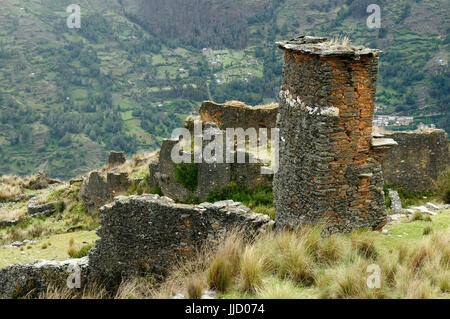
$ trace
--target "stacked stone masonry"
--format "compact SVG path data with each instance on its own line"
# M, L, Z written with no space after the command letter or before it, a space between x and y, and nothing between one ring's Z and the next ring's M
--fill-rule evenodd
M178 201L182 202L193 196L197 198L201 201L207 200L209 194L214 191L223 189L233 181L243 186L253 189L259 186L268 186L272 184L271 175L261 174L261 170L264 165L259 159L254 158L252 153L244 152L245 163L238 163L238 151L233 152L234 159L231 163L227 163L225 156L225 149L221 161L194 163L197 167L197 184L194 190L186 189L177 179L175 173L175 165L172 159L172 150L180 141L177 139L167 139L163 141L159 155L159 159L157 163L152 163L149 165L150 175L150 185L159 187L164 195ZM203 132L210 131L210 135L224 140L224 131L219 128L217 123L209 122L202 122ZM193 130L193 123L186 122L186 126ZM208 145L209 141L204 141L202 147L204 148ZM193 154L191 154L192 161L193 163Z
M436 182L440 174L450 167L450 151L447 133L442 130L431 130L427 131L416 131L389 133L384 136L392 138L399 144L388 151L382 163L385 183L394 185L410 192L420 192L433 190L437 187Z
M231 101L221 105L211 101L204 101L199 111L202 122L213 122L217 124L222 128L243 128L244 130L248 128L254 128L258 130L260 128L275 128L278 104L272 104L264 106L260 106L250 107L239 101Z
M44 293L51 287L58 289L66 289L68 282L77 286L77 279L73 274L79 275L79 280L80 287L85 287L89 276L88 257L79 259L74 259L63 261L42 261L29 264L19 264L0 269L0 299L19 298L37 298L40 294Z
M97 231L100 238L90 253L89 260L92 275L115 283L123 277L153 273L164 275L177 261L182 261L193 257L199 249L205 245L213 245L221 243L229 231L238 228L245 230L245 234L256 234L272 226L273 222L268 216L253 213L250 209L232 201L218 202L214 204L206 203L198 205L188 205L176 204L169 198L156 195L142 195L144 196L117 197L114 202L101 208L100 212L101 222L101 228Z
M284 50L284 63L277 126L280 130L280 168L274 179L274 199L277 227L295 228L302 224L326 221L325 233L346 232L356 228L367 227L378 229L385 225L387 218L384 205L383 180L380 162L383 154L394 142L388 139L377 144L377 148L372 147L372 125L378 66L378 51L362 48L332 46L323 38L300 37L289 41L279 42L278 46Z

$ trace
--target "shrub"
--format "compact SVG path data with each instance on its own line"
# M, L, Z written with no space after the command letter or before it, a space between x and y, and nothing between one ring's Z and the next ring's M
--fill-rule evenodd
M243 235L237 232L232 232L227 238L223 244L218 249L211 262L207 272L207 281L210 288L217 290L224 293L231 285L233 276L239 271L241 258L241 253L243 249Z
M436 190L429 191L425 192L410 192L397 187L394 185L385 185L384 187L386 196L388 189L392 189L397 191L401 200L402 206L406 208L411 206L423 204L425 202L430 200L430 198L434 198L438 195Z
M55 205L55 208L57 212L61 213L65 210L66 206L65 202L62 200L58 201Z
M75 258L80 258L88 256L90 249L94 246L91 244L87 244L89 245L84 245L84 246L77 250L74 247L74 246L69 247L68 253L70 257Z
M252 209L253 211L254 212L260 214L267 215L273 220L275 220L275 213L276 215L275 209L274 207L270 207L262 205L258 205Z
M243 185L240 185L235 182L231 182L228 186L220 190L215 190L211 192L207 198L207 202L215 202L223 200L233 200L237 202L240 202L247 206L251 208L259 206L273 207L273 196L272 187L268 186L259 186L252 190L247 187Z
M175 170L175 177L177 180L179 182L190 191L194 191L196 189L198 181L197 182L198 172L198 166L194 163L181 163L177 164L174 164Z
M164 195L160 187L158 186L154 186L150 188L149 193L152 194L156 194L162 196Z
M431 217L420 212L416 212L412 215L411 219L411 223L413 221L425 221L430 222L432 221Z
M432 231L432 227L430 226L428 226L424 228L423 231L423 235L429 235Z

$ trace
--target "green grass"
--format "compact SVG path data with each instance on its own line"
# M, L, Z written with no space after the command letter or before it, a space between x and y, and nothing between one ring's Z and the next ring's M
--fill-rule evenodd
M240 185L235 182L231 182L228 186L220 190L215 190L207 197L207 201L214 202L224 200L233 200L237 202L240 202L247 206L251 208L259 206L264 206L268 208L273 207L273 196L272 187L268 186L259 186L252 190L242 185Z
M98 237L94 231L82 231L74 233L69 233L43 237L38 239L36 243L28 246L32 247L30 248L23 246L23 250L16 248L0 248L0 269L11 264L24 263L29 263L38 260L65 260L72 257L68 255L67 251L69 247L69 240L73 237L76 245L94 244ZM42 245L46 243L52 243L46 249L42 249Z
M450 227L450 209L445 211L440 211L437 216L431 216L432 221L431 222L419 220L411 222L405 219L399 222L392 223L385 228L391 236L377 234L376 237L380 244L389 249L393 248L396 245L416 242L423 238L423 230L427 227L432 227L435 232L444 231Z

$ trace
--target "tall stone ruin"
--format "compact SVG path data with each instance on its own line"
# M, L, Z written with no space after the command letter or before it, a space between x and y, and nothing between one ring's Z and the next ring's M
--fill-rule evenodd
M378 68L378 50L339 44L323 38L301 36L288 41L277 42L278 47L284 51L284 63L277 126L280 130L280 165L278 173L274 177L274 199L277 227L295 228L302 224L327 222L323 233L348 232L356 228L368 227L372 229L380 229L386 222L386 215L383 190L383 177L380 163L383 155L390 147L396 144L392 139L376 138L372 135L372 125Z

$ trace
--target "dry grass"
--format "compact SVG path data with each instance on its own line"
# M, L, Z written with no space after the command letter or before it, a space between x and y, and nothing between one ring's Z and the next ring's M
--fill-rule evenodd
M283 281L279 281L273 280L274 281L269 281L262 287L257 289L257 296L262 299L301 299L305 297L300 294L297 286L292 282L288 280Z
M241 254L243 250L243 236L237 232L233 232L228 236L223 245L218 248L217 252L213 257L210 263L210 265L207 271L207 281L210 288L217 290L221 292L226 292L231 285L234 277L239 271L241 260Z
M190 299L201 299L203 291L206 286L204 278L199 274L194 274L188 279L187 290L187 297Z
M72 236L69 240L69 246L67 252L69 256L72 256L76 251L75 242L73 237Z
M332 38L326 42L325 41L325 45L329 48L331 48L333 47L340 50L345 49L349 49L351 46L351 41L349 37L347 36L338 36Z
M0 220L16 220L27 213L27 208L25 207L21 207L19 208L13 208L11 209L5 208L1 210L0 211Z
M417 221L423 221L432 222L432 218L428 215L424 215L423 213L419 212L415 212L412 216L410 220L410 222Z
M22 241L26 239L32 239L40 237L44 232L45 230L43 226L39 224L37 224L30 227L31 228L25 230L18 227L12 227L7 231L6 235L2 236L0 239L0 244L6 244L11 243L17 241Z
M9 184L1 183L0 186L0 201L9 201L15 199L17 195L21 194L23 193L23 189L19 186Z
M66 286L60 287L53 286L49 286L47 290L39 295L37 299L106 299L111 297L108 291L103 287L96 283L92 283L94 284L89 285L84 288L80 289L71 289Z
M109 298L170 298L179 293L193 299L200 298L203 290L208 286L222 293L221 297L226 297L228 291L250 297L276 299L301 298L309 297L332 298L439 298L449 293L450 281L450 231L431 234L416 244L407 245L399 245L389 249L377 245L371 232L356 232L345 235L336 235L326 238L320 238L321 227L304 227L294 232L267 232L252 241L246 241L242 233L234 232L215 250L207 249L201 250L196 257L187 262L176 265L163 283L148 278L129 280L121 284L118 291L111 296L107 296L100 286L98 292L86 290L76 298L103 296ZM377 265L380 270L380 288L370 288L367 283L371 273L369 265ZM46 296L70 297L65 290L55 291L50 290Z
M254 292L261 286L263 278L264 264L264 258L260 255L258 250L252 246L247 246L244 251L241 259L240 270L241 275L242 279L241 281L242 289L247 292Z

